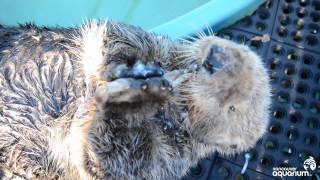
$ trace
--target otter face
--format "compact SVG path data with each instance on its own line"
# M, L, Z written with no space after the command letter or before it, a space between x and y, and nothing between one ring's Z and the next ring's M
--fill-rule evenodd
M175 44L167 38L163 37L159 37L152 34L148 33L137 27L109 22L102 25L92 23L84 27L82 31L82 36L77 42L82 48L79 58L83 67L88 87L93 86L97 97L97 100L103 104L137 104L155 102L160 103L168 99L172 92L172 87L169 82L164 76L169 62L173 60L172 53Z

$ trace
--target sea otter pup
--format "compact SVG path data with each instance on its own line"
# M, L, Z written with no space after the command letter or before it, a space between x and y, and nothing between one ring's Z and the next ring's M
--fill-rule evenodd
M270 105L270 86L267 72L260 58L247 47L213 36L205 36L192 40L172 41L167 37L146 32L137 27L111 22L100 22L92 21L78 28L73 29L37 27L31 24L18 27L0 27L0 167L3 178L40 179L157 179L177 179L185 175L188 169L210 153L215 152L228 155L244 151L254 146L257 140L263 135L268 124L268 109Z

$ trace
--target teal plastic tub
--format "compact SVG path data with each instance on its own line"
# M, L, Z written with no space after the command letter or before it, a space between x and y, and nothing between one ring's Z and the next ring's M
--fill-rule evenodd
M264 0L181 0L98 0L0 0L0 24L11 25L15 25L19 23L33 22L37 25L55 26L57 25L67 27L78 25L82 23L85 19L90 19L94 18L101 19L108 19L140 26L147 30L159 33L164 33L174 38L178 38L192 33L192 32L199 31L203 28L210 26L217 30L230 24L243 17L252 13Z

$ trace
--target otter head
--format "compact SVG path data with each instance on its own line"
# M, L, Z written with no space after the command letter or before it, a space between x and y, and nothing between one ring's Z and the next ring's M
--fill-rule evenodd
M230 41L213 36L208 36L188 43L183 46L187 55L186 64L196 64L199 68L192 74L194 74L186 86L186 95L189 101L188 105L192 116L193 132L194 137L202 144L210 145L210 151L216 150L224 154L231 154L246 150L254 145L258 138L260 138L264 132L268 123L268 110L270 103L270 88L268 75L264 67L261 59L245 45L240 45Z
M80 47L80 51L77 51L79 61L82 66L89 94L96 93L97 99L102 104L110 104L109 108L116 107L122 110L127 109L133 112L146 107L153 107L166 101L172 95L172 88L170 82L164 77L170 65L174 58L172 53L175 48L175 43L165 37L152 34L144 31L140 28L128 25L116 23L110 21L103 23L93 22L84 26L81 31L80 38L76 38L76 42Z

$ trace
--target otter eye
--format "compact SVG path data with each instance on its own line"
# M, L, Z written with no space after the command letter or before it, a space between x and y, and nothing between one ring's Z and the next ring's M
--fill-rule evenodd
M137 57L132 56L128 56L130 57L126 57L124 60L126 61L127 66L132 67L135 63L137 59L135 58Z

